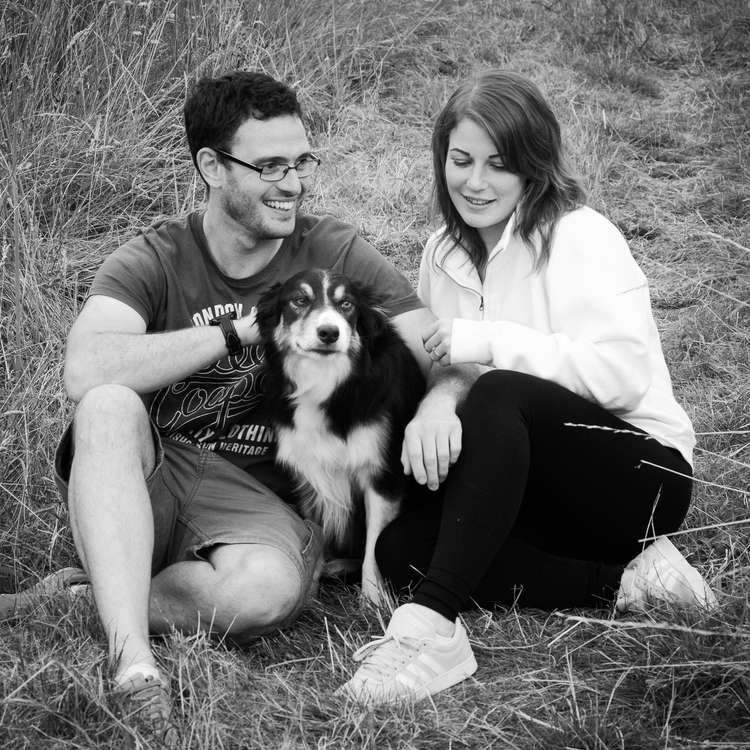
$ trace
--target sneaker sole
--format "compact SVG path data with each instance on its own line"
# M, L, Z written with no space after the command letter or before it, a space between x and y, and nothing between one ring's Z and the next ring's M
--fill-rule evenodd
M422 689L419 699L422 699L434 694L445 690L466 679L475 673L478 667L475 657L472 652L463 662L447 672L440 675L426 687Z
M373 705L395 704L404 701L411 701L415 702L423 700L433 695L448 689L466 679L475 673L478 667L475 657L472 652L465 660L448 671L438 676L427 686L423 686L417 690L405 688L405 692L400 692L393 695L370 696L363 702ZM356 699L361 699L353 693L343 689L347 686L342 686L337 693L346 693Z
M718 602L714 593L703 577L686 559L674 545L668 537L664 537L656 541L660 543L660 552L672 567L682 578L688 584L694 595L694 603L704 608L711 609L717 606Z

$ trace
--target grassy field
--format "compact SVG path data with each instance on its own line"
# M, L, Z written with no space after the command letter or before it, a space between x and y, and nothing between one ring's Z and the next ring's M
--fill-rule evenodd
M312 142L325 161L308 210L333 213L351 222L414 281L422 242L431 230L429 137L432 119L457 81L479 67L504 67L526 73L544 89L563 125L571 156L588 186L591 204L619 224L651 283L653 302L675 388L699 433L694 504L678 543L720 594L719 612L703 615L661 610L640 618L613 619L610 611L547 612L510 609L467 613L464 618L480 664L475 677L428 703L369 711L332 696L351 668L351 651L379 632L387 613L359 607L355 590L331 586L293 628L241 651L196 635L172 635L155 645L176 697L181 748L514 748L610 750L616 748L750 748L750 513L750 121L750 11L745 0L480 0L469 2L296 0L244 3L227 0L25 0L2 0L0 7L0 557L6 591L76 561L65 510L56 493L49 465L57 438L71 411L60 380L65 335L101 259L132 233L158 216L186 211L202 200L182 134L181 107L187 85L196 75L238 68L261 69L296 85L306 109ZM89 600L62 594L31 614L0 624L0 748L115 748L151 745L115 718L106 697L108 670L100 626Z

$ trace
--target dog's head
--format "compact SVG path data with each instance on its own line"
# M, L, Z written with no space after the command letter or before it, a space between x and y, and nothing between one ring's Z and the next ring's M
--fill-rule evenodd
M371 293L354 283L346 276L321 269L309 269L296 274L283 283L277 284L264 293L258 304L257 319L262 339L268 344L272 342L280 352L313 358L325 358L334 355L350 355L358 353L365 342L374 340L385 324L385 315L378 309Z

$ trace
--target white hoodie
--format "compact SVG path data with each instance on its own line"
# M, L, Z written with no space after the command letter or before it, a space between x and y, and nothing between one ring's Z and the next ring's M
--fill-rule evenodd
M613 224L591 208L581 207L561 217L553 237L549 261L535 272L533 255L515 230L515 214L511 217L498 244L490 252L483 283L468 256L439 230L428 239L421 262L418 295L438 318L453 318L450 358L452 363L477 362L542 377L557 383L603 407L667 445L676 448L691 464L695 437L688 415L676 402L652 312L647 280L632 256L624 238Z

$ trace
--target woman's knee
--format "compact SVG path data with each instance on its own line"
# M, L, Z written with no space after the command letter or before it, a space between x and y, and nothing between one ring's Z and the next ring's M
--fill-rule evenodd
M498 430L505 432L516 427L522 428L528 421L528 415L533 413L539 379L522 373L504 370L493 370L482 375L474 384L458 411L463 427L464 438L470 440L474 436L482 443L492 440L494 433Z
M492 370L479 377L470 390L465 403L471 408L486 409L488 404L512 404L521 403L536 391L544 381L534 376L510 370Z

